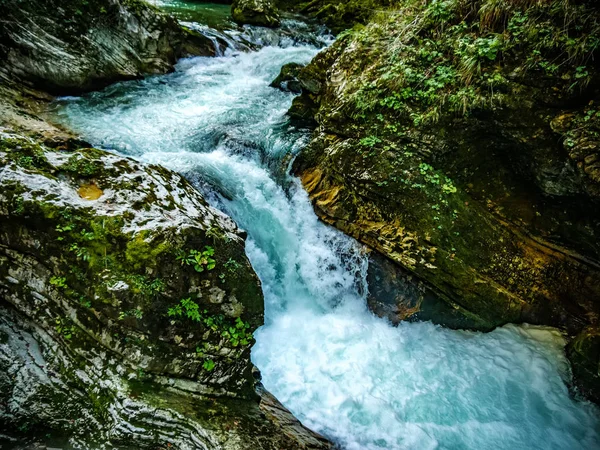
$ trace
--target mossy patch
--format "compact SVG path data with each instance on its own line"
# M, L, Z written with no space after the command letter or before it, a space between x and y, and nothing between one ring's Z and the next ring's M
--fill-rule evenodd
M13 137L7 135L0 140L0 152L6 152L6 160L24 169L38 171L47 171L52 169L48 162L43 150L40 146L30 141Z

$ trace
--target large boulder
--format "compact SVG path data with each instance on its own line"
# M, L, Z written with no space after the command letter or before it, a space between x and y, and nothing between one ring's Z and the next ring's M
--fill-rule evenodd
M368 26L347 33L296 76L306 89L295 99L290 114L292 118L311 119L318 125L311 143L298 157L294 166L322 219L371 247L404 270L395 274L393 267L377 277L387 283L411 275L425 282L448 308L415 291L397 296L396 306L374 299L371 305L394 321L428 319L449 326L487 330L512 321L558 326L573 336L600 327L600 190L598 144L600 83L597 64L598 45L588 40L600 22L598 10L581 3L568 5L558 2L513 4L492 8L492 2L478 1L467 9L462 2L413 3L397 1L397 8L374 16ZM578 345L573 364L586 360L587 373L598 379L596 345ZM567 16L578 18L567 27L563 27ZM590 376L580 379L593 389ZM551 43L544 36L556 37Z
M269 27L277 27L280 23L280 18L277 8L271 0L234 0L232 4L232 17L237 23L242 25L245 24Z
M71 142L62 142L57 149L48 147L22 135L4 131L0 135L0 419L4 442L36 439L86 448L108 445L140 448L241 449L328 448L327 442L304 428L258 384L250 358L253 331L263 323L263 300L260 283L244 253L244 236L231 219L211 207L183 177L158 166L146 166L129 159Z
M215 55L214 45L210 40L195 32L183 28L173 19L141 0L102 0L92 1L70 0L4 0L2 7L3 20L0 29L0 77L19 81L56 94L67 94L100 88L116 81L141 77L145 74L170 72L177 58L186 55Z

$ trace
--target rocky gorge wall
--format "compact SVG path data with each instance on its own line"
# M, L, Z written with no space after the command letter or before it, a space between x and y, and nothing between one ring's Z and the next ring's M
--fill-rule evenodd
M82 447L110 445L150 448L173 445L180 448L298 448L303 444L319 448L326 443L308 432L267 393L254 390L257 384L250 359L253 330L263 322L263 300L260 284L245 255L244 238L231 219L209 207L197 191L180 176L158 166L147 166L93 148L48 148L28 138L4 132L0 136L0 225L0 256L1 336L0 351L1 421L5 440L19 442L19 436L44 437ZM276 423L283 421L299 430L289 438Z
M395 321L427 319L452 327L487 330L511 321L559 326L574 338L568 350L580 388L592 398L599 399L598 314L600 310L600 267L597 243L600 230L598 160L598 80L599 14L591 2L466 1L458 0L423 2L404 0L373 13L367 26L358 25L339 36L337 42L287 82L301 87L303 93L294 102L289 114L295 121L315 127L312 141L296 160L294 168L309 193L320 217L386 257L378 279L419 278L436 293L410 292L383 303L374 299L375 310Z
M16 81L56 94L67 94L100 88L119 80L138 78L145 74L164 73L172 70L177 58L190 54L215 55L215 50L211 41L199 34L181 27L175 19L160 13L156 8L141 0L104 0L94 1L80 0L58 1L2 0L0 6L3 21L0 30L0 58L3 62L0 73L5 79Z
M327 440L303 427L274 397L264 390L250 358L253 331L263 323L263 298L260 283L244 253L245 235L227 216L212 208L182 176L158 166L150 166L94 148L39 117L55 93L71 93L100 87L115 81L171 71L176 58L187 53L209 55L215 52L208 40L179 26L177 22L142 2L109 0L97 2L2 1L0 97L0 446L8 448L133 448L232 449L331 448Z

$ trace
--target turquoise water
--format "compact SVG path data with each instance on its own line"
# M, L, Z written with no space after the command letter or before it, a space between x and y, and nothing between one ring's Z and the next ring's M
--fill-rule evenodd
M150 163L158 163L182 173L192 180L214 205L231 215L248 233L247 253L263 284L266 301L266 324L256 332L252 358L262 372L264 385L308 426L325 434L346 449L600 449L600 417L596 406L570 398L565 382L570 377L562 336L554 329L529 326L506 326L487 334L447 330L428 323L404 323L395 328L369 313L365 305L367 261L360 244L319 222L300 183L286 173L290 155L298 153L308 138L305 133L285 127L285 114L293 97L268 86L285 62L308 62L318 51L317 47L288 40L275 41L279 44L242 54L231 49L224 57L182 60L173 74L120 84L83 97L62 99L57 105L56 117L95 144ZM288 23L288 27L303 29L301 24Z

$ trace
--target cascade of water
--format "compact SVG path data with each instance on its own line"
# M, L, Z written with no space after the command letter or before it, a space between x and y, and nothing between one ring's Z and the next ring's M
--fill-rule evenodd
M261 369L265 386L308 425L337 441L346 449L506 448L587 449L600 447L598 410L593 405L571 399L563 380L569 377L562 336L554 329L529 326L506 326L487 334L447 330L429 323L405 323L395 328L367 311L364 300L366 260L358 243L319 222L306 195L296 179L280 174L285 155L298 152L307 139L304 134L283 131L282 123L292 95L267 87L285 62L308 62L316 53L315 36L302 40L278 40L279 46L269 46L247 53L231 51L225 57L183 59L174 74L115 85L101 92L60 101L55 116L95 144L182 172L206 193L211 202L231 215L249 234L247 253L263 283L266 301L266 324L257 332L252 361Z

